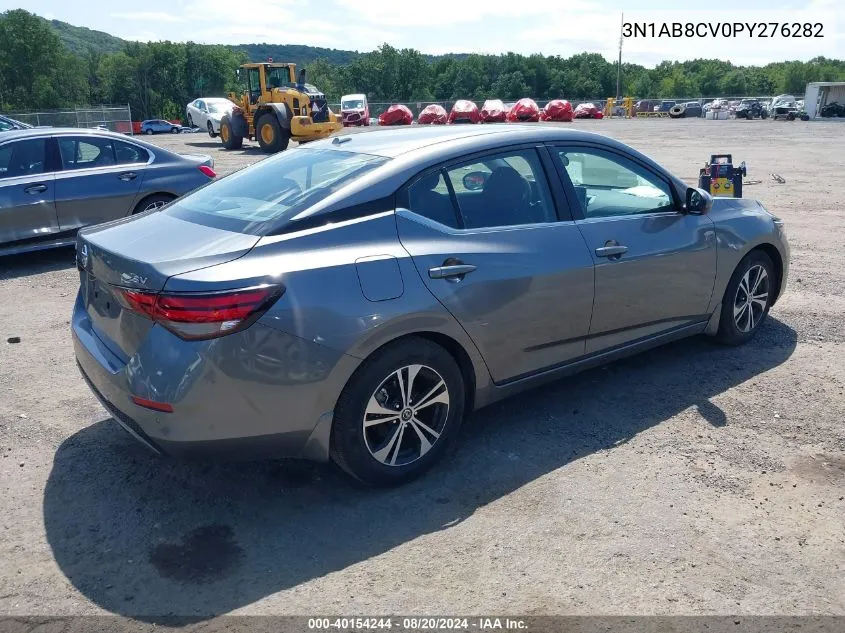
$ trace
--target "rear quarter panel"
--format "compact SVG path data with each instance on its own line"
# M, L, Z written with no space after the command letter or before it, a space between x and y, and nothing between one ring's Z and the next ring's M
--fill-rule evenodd
M165 193L178 197L212 181L200 171L196 165L167 158L161 161L157 160L145 168L141 185L136 202L150 194Z
M269 283L282 284L286 292L261 319L259 323L360 359L365 359L380 347L404 335L416 333L431 333L448 337L460 345L471 361L477 388L489 386L490 376L477 349L459 324L425 287L410 257L398 240L394 213L389 211L370 217L290 234L264 237L246 256L228 263L172 277L165 288L176 291L190 291L200 284L206 289L224 289ZM325 389L331 406L351 374L334 376ZM379 287L379 275L385 275L382 294L372 291Z

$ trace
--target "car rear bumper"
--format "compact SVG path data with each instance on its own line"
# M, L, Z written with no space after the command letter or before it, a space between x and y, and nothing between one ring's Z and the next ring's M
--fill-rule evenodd
M155 324L134 355L125 363L97 335L79 298L72 319L72 338L78 366L89 387L119 425L154 452L177 457L206 457L236 459L299 457L327 460L332 408L343 386L359 360L258 323L245 330L213 341L186 342ZM172 405L173 413L158 412L135 404L130 397L134 396Z

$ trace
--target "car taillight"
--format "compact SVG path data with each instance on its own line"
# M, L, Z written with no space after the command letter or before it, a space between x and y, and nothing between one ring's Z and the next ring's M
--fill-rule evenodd
M210 339L241 330L255 322L284 292L283 287L266 285L252 288L210 293L155 293L130 289L119 289L118 296L122 297L125 307L147 317L160 324L181 338L191 340Z
M212 168L206 165L200 165L198 168L203 174L212 179L216 177L216 174Z

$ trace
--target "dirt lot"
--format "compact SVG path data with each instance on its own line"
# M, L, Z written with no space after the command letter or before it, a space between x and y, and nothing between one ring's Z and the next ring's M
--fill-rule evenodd
M70 249L0 260L0 614L81 614L109 612L138 617L161 615L397 613L624 614L845 614L845 313L843 124L758 121L606 121L578 121L574 126L608 133L643 150L693 184L700 164L713 152L730 152L749 163L749 178L764 181L746 189L786 221L793 252L788 291L753 345L729 350L699 339L685 341L536 390L477 413L452 461L410 486L389 491L360 490L326 465L176 463L152 456L113 423L89 392L76 371L67 328L77 282ZM216 142L200 134L159 139L167 148L212 154L223 174L262 158L256 149L225 153ZM773 183L770 172L783 174L787 184Z

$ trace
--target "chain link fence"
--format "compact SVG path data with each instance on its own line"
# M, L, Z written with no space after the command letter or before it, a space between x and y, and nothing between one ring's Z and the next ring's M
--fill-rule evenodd
M129 105L120 106L112 105L99 105L69 110L65 110L13 113L8 115L12 118L34 126L89 128L104 128L114 132L129 134L133 132L131 109Z

